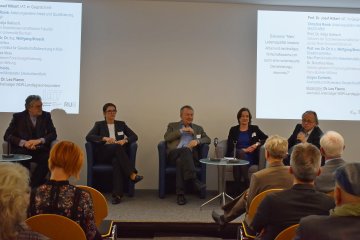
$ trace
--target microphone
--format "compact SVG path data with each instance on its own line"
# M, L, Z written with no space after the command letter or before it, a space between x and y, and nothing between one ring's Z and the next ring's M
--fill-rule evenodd
M214 138L214 143L215 149L217 147L219 140L218 142L218 138Z
M2 157L5 158L13 158L14 156L14 154L10 154L10 143L11 145L10 140L11 136L10 134L7 140L7 145L8 143L7 150L7 154L2 154Z
M233 159L236 159L236 148L237 142L235 139L233 142L234 146L233 153Z

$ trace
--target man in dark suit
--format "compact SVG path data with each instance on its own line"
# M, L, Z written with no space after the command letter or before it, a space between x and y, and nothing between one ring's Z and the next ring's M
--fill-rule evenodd
M26 110L22 112L14 114L9 126L6 131L3 139L11 144L11 153L20 154L32 155L31 161L21 162L24 166L30 169L30 162L34 162L37 164L35 170L31 175L31 186L36 187L44 183L48 172L48 160L51 144L57 137L57 134L51 118L51 114L42 110L42 101L40 96L34 95L29 95L25 101L25 106Z
M296 144L291 155L290 173L294 175L294 184L292 188L287 190L267 195L260 204L252 223L251 228L260 234L259 239L266 240L273 240L281 231L290 226L298 223L302 217L314 214L319 215L328 215L330 209L334 208L334 202L333 198L321 192L317 192L314 188L314 182L315 178L320 172L320 160L321 156L320 152L314 145L307 143Z
M330 216L309 216L301 219L300 224L297 230L296 240L316 240L321 239L332 240L336 240L359 239L360 233L360 163L347 163L336 170L335 174L336 184L334 197L335 196L336 207L330 211Z
M297 124L291 136L289 137L288 142L289 154L291 154L293 148L296 144L308 142L314 145L320 149L320 139L323 134L322 130L319 128L318 123L319 125L318 118L316 112L312 111L307 111L302 114L302 122L301 124ZM289 165L290 158L288 156L288 158L284 160L285 164Z
M337 168L345 164L345 162L342 158L342 154L345 147L344 142L344 138L338 133L334 131L328 131L321 137L320 142L320 149L321 153L325 160L325 165L321 167L321 174L315 178L315 186L316 190L327 193L334 191L335 185L335 180L334 173Z
M210 144L211 141L201 126L192 123L194 112L191 106L185 105L180 110L180 115L181 121L169 123L164 138L167 143L168 158L169 164L176 166L176 186L177 202L180 206L186 204L186 200L184 194L184 181L191 181L195 188L199 191L206 187L196 177L195 163L197 156L197 146L201 144Z

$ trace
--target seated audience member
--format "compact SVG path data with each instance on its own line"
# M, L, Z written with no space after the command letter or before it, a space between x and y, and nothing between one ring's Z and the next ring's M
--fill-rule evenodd
M268 163L268 167L257 172L252 175L249 188L241 195L222 207L224 211L224 215L220 215L213 210L212 217L218 224L223 225L235 219L244 213L247 212L251 202L256 195L266 190L274 188L280 188L289 189L293 184L293 176L289 172L289 167L284 165L282 161L287 155L288 147L288 143L286 139L277 135L273 135L268 138L265 143L265 157Z
M22 112L14 114L9 126L6 131L3 139L11 145L11 152L17 154L22 154L31 155L32 159L28 161L22 161L21 164L30 169L30 162L34 162L37 164L35 170L31 175L31 179L30 183L32 187L36 187L42 184L46 181L46 175L49 173L47 161L49 156L51 142L57 138L57 133L51 118L51 114L42 110L42 101L40 96L34 95L29 95L25 101L25 108L27 109Z
M321 171L320 175L316 177L315 182L315 186L316 190L326 193L332 192L335 187L335 182L334 173L337 168L345 164L345 161L341 158L342 154L345 147L343 137L338 133L334 131L328 131L321 137L320 142L320 149L321 153L325 160L325 165L321 167Z
M190 181L194 187L198 192L207 187L197 179L195 165L194 161L198 161L198 146L201 144L208 144L212 141L206 134L202 127L193 123L194 110L191 106L185 105L180 110L180 115L181 121L169 123L164 138L167 144L167 150L169 165L176 165L176 183L177 205L183 205L187 203L184 193L185 184L184 181Z
M335 190L335 197L336 207L330 211L330 216L308 216L301 219L297 232L296 240L338 240L359 239L360 233L360 163L348 163L336 169L335 176L336 185Z
M119 204L123 195L123 180L125 176L135 183L141 181L144 177L137 174L137 170L132 165L126 152L125 147L132 142L136 142L138 138L136 134L127 126L125 122L115 120L117 111L116 106L112 103L106 103L103 107L103 113L105 120L96 122L94 126L86 136L86 140L90 142L98 143L98 145L95 153L100 161L112 164L113 168L113 181L112 204Z
M323 134L322 130L318 127L319 121L318 123L318 118L316 112L312 111L307 111L302 114L302 122L301 124L297 124L291 136L289 137L288 142L289 154L291 154L292 150L292 149L296 144L308 142L314 145L320 149L320 139ZM286 165L289 165L290 157L289 157L284 161Z
M0 162L0 240L21 240L19 239L35 240L47 239L46 237L30 230L24 222L27 217L27 210L29 203L29 194L30 190L29 183L29 173L27 169L19 164L4 162Z
M290 189L267 195L260 204L251 225L252 229L259 233L258 238L264 240L273 240L281 231L290 226L298 223L302 217L315 214L318 215L328 215L330 209L334 208L334 202L333 198L323 193L319 192L314 189L314 182L315 178L320 172L320 163L321 155L319 150L314 145L307 143L302 143L295 146L291 155L290 169L290 173L294 175L294 186Z
M54 145L50 153L49 162L49 166L51 174L50 181L40 186L36 189L32 190L30 200L29 215L31 216L41 214L58 214L69 218L78 223L85 232L87 239L102 239L95 225L93 204L91 196L88 192L74 186L69 183L68 179L72 176L78 179L84 158L82 151L76 144L68 141L62 141Z
M227 141L227 150L226 157L232 157L234 156L240 159L244 159L249 161L250 165L238 166L233 167L233 172L234 178L237 183L240 183L242 178L244 181L247 188L249 184L249 175L258 170L259 156L259 152L260 146L264 143L268 136L262 132L258 126L251 124L252 116L248 108L241 108L237 114L237 120L239 125L234 126L230 129Z

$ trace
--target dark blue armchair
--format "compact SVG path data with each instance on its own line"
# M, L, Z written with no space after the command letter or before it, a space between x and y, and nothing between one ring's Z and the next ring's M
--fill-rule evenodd
M87 142L86 141L85 145L87 156L87 185L97 189L103 192L112 192L112 177L113 169L111 164L97 163L95 154L95 150L97 143ZM129 157L131 163L135 166L136 155L138 144L135 142L127 146L126 151ZM124 191L128 194L129 198L134 196L134 183L127 179L124 182Z
M163 198L165 197L166 187L166 179L168 175L174 175L175 177L176 171L176 167L174 166L169 166L167 163L167 154L166 147L167 149L166 143L165 141L161 141L158 145L159 163L159 198ZM201 164L199 165L201 166L197 167L196 166L197 176L201 182L205 184L206 182L206 164ZM202 144L200 145L199 154L199 159L207 157L209 149L209 145L207 144ZM200 194L200 198L205 198L206 194L206 189L203 189Z

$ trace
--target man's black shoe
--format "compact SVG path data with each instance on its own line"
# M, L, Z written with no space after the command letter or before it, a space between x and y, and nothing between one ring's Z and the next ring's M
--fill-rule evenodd
M224 226L226 223L224 217L224 215L221 215L217 213L217 212L213 210L212 213L212 217L215 222L221 226Z
M188 202L187 201L184 195L183 194L179 194L178 196L177 194L177 204L180 205L184 205Z
M194 179L193 182L194 189L198 192L200 192L206 188L206 184L205 184L201 182L197 179Z
M112 195L112 202L111 200L112 204L115 204L113 205L118 204L121 202L121 196L117 195Z

